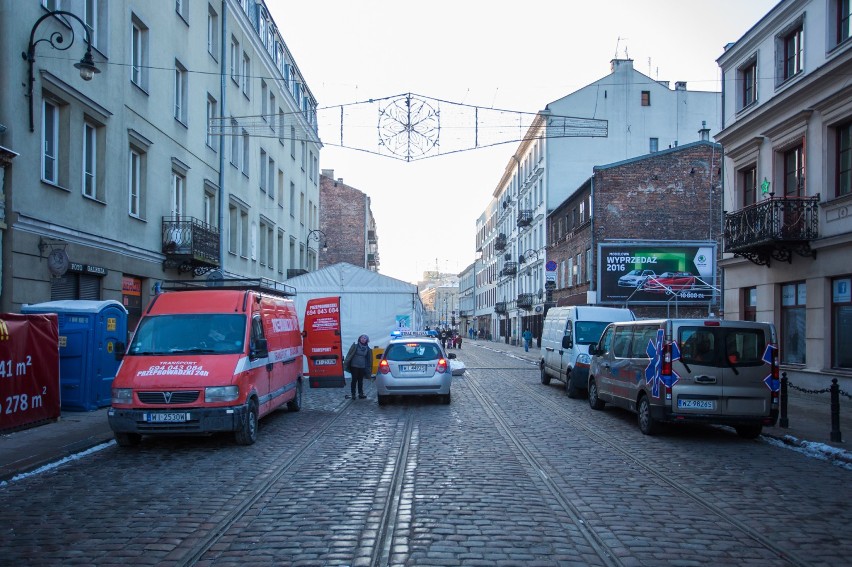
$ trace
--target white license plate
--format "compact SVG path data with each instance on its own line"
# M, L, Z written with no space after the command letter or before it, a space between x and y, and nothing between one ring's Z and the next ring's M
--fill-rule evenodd
M149 413L143 414L144 420L145 422L154 423L182 423L187 421L191 418L189 413L179 413L169 412L167 413Z
M400 365L400 371L404 373L413 373L417 372L417 373L425 371L425 365Z
M715 410L715 402L712 400L702 400L682 399L678 399L678 405L677 403L679 409L694 409Z
M321 365L334 365L336 361L336 359L319 359L314 361L314 364L318 366Z

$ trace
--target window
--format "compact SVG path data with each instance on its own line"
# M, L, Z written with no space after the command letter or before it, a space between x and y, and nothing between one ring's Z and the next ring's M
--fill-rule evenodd
M305 224L305 196L304 192L300 192L299 213L299 217L300 223L303 227Z
M852 297L850 293L852 289L852 279L849 276L832 280L832 368L852 369L852 351L849 347L849 337L852 337Z
M805 364L806 360L805 353L806 323L806 284L802 282L786 284L781 286L781 328L780 347L783 363L794 364Z
M144 90L147 90L148 73L147 69L148 59L148 29L143 25L139 19L134 16L132 17L130 69L131 74L130 78L133 83Z
M752 166L741 171L740 176L743 199L742 205L745 207L756 203L756 183L757 181L756 166Z
M129 153L129 177L128 182L129 214L140 219L142 216L142 202L144 189L143 180L144 158L145 154L137 148L131 147Z
M213 96L208 93L207 97L206 126L206 145L215 151L216 149L212 132L214 121L217 117L217 101ZM218 126L217 130L221 128Z
M658 151L659 147L659 142L658 138L650 138L649 145L649 151L650 153L654 153Z
M268 121L268 106L267 108L268 100L268 89L267 85L265 81L261 79L261 117L263 121Z
M738 110L745 109L757 101L757 59L754 58L745 65L738 69L738 89L740 93Z
M59 137L59 107L50 101L44 99L43 106L43 114L42 137L43 141L42 156L42 180L55 184L59 184L58 173L59 166L58 159Z
M185 176L178 172L172 171L172 177L170 201L170 214L178 220L186 214L186 181Z
M747 321L756 321L757 319L756 313L757 299L757 287L748 287L742 289L742 303L743 307L742 320Z
M267 222L261 218L259 226L260 250L259 260L262 267L267 265L267 259L269 252L270 243L268 239L269 229Z
M291 156L295 161L295 145L296 141L295 134L295 126L291 125L290 129L291 151Z
M251 64L250 59L247 53L243 53L242 65L241 74L241 89L246 98L250 98L250 80Z
M295 183L291 181L290 186L290 217L295 218L296 203L295 190Z
M836 128L836 160L837 166L836 179L835 196L839 197L852 194L852 122Z
M306 163L307 157L306 144L305 140L300 142L301 148L301 155L300 153L301 161L301 170L304 172L306 169Z
M228 250L232 255L237 253L239 240L238 235L238 227L239 211L237 206L230 202L229 207L229 221L228 244Z
M274 240L275 236L275 232L274 228L271 224L267 224L266 231L266 239L267 243L266 256L266 264L270 269L274 268L275 246L275 241Z
M187 124L187 91L188 71L176 59L175 63L174 86L174 117L180 122L185 125Z
M804 158L803 145L800 144L795 147L788 150L783 153L784 180L784 197L800 197L804 195Z
M238 129L238 124L236 120L232 118L230 124L231 122L230 138L231 136L231 154L230 163L235 167L239 169L239 164L241 153L240 147L241 143L241 137L237 135Z
M274 199L275 193L276 169L274 160L270 155L268 158L268 162L266 170L268 178L267 185L267 190L268 196L272 199Z
M202 220L211 227L216 227L218 223L217 218L217 189L211 182L205 182L204 192L202 206Z
M284 208L284 190L285 186L284 181L284 172L279 168L277 173L278 177L277 190L277 201L280 208Z
M284 142L285 131L284 112L280 107L278 110L278 137L279 141L283 146Z
M850 16L852 16L852 2L849 0L834 0L836 4L835 17L836 22L835 29L836 38L833 45L839 45L852 37L850 33Z
M250 140L248 132L244 128L242 131L242 161L241 163L242 167L242 171L244 175L249 176L249 156Z
M573 257L568 259L567 277L566 286L569 287L573 287L574 283L574 278L575 270L574 261Z
M207 30L207 44L208 52L214 59L218 59L219 43L219 30L218 15L212 5L208 5Z
M240 209L240 255L245 258L248 258L249 250L249 232L248 211L245 209Z
M796 26L779 38L778 45L781 49L781 53L780 62L781 66L779 75L782 82L786 81L799 74L803 69L803 25L800 21Z
M188 22L189 14L189 6L190 0L175 0L175 5L176 13L186 22Z
M592 249L587 247L586 252L586 282L591 282L592 262Z
M650 106L650 91L641 91L641 106Z
M265 150L261 149L260 153L259 186L261 191L265 193L267 189L266 185L267 181L267 154Z
M277 254L277 270L279 274L283 274L285 265L284 254L284 247L285 235L284 231L279 229L277 237L277 246L276 250Z
M83 138L82 191L84 196L92 198L98 198L98 185L97 168L98 164L97 157L98 146L97 141L97 130L96 126L86 120L83 126Z
M232 36L230 51L230 76L235 83L239 85L239 67L238 63L240 60L240 47L239 42L236 38Z
M269 115L268 121L270 128L274 133L275 125L275 120L276 98L274 94L270 88L269 97L269 102L268 109Z

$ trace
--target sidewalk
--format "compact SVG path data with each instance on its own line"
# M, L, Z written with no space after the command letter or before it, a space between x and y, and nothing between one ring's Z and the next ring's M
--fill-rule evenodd
M807 394L791 389L788 392L787 408L788 428L781 428L779 420L774 427L764 427L762 435L784 444L824 454L829 460L838 460L852 465L852 401L840 395L840 424L841 442L831 441L831 411L829 394ZM541 359L540 348L533 346L526 353L522 346L515 346L499 342L483 340L466 340L462 348L486 347L537 363ZM840 386L843 390L848 391L852 389ZM828 378L825 387L831 384Z
M62 411L59 421L7 434L0 434L0 483L22 474L113 440L113 436L107 421L107 407L92 412L72 412ZM763 436L787 445L805 449L809 452L822 454L827 459L841 461L852 465L852 401L840 396L840 430L843 442L831 442L830 396L826 394L814 395L791 390L788 399L788 413L789 427L785 429L779 426L764 428ZM523 347L482 340L464 340L463 350L450 350L463 356L466 349L484 347L504 352L537 364L540 359L540 350L534 347L525 353Z

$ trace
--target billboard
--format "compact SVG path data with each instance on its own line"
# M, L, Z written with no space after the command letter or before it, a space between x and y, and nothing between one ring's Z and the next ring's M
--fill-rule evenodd
M657 304L677 301L682 304L708 304L714 301L718 292L714 285L716 274L716 241L645 241L641 242L623 242L601 243L598 247L597 302L603 304Z

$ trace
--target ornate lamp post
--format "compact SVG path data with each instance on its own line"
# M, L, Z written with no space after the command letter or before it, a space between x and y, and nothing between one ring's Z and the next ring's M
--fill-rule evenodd
M323 253L328 251L327 240L326 236L324 232L318 229L313 229L308 232L306 239L306 251L310 250L310 240L313 239L317 241Z
M75 37L72 27L70 40L67 45L62 46L65 39L61 31L53 31L49 37L35 40L35 32L41 22L50 17L65 16L72 18L81 24L85 32L86 51L79 63L73 65L79 70L81 78L86 81L91 80L95 74L101 72L94 64L91 49L91 40L89 30L84 21L72 12L58 10L49 12L40 17L32 27L27 51L22 53L22 57L28 64L28 90L30 131L34 132L33 105L33 97L35 50L36 45L41 42L47 42L56 50L67 50L73 45Z

